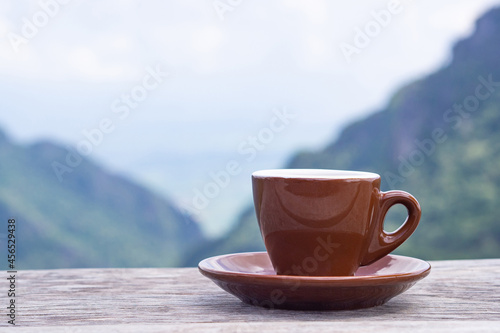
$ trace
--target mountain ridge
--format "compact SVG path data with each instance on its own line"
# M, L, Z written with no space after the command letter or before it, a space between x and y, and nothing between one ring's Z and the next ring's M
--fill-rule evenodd
M185 261L184 254L195 244L204 243L205 239L197 224L166 199L119 175L112 174L89 159L83 158L80 164L60 182L52 167L52 162L64 160L68 151L56 144L45 140L26 145L17 144L9 141L5 133L0 130L0 155L2 159L0 166L0 215L4 219L15 218L17 223L18 253L17 263L22 269L101 267L151 267L180 266Z

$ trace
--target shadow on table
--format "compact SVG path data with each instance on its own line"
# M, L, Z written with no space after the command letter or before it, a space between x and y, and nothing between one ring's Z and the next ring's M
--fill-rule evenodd
M352 320L366 319L375 320L379 319L388 320L392 319L397 320L404 319L404 314L415 312L413 308L417 306L413 303L406 301L404 295L395 298L383 305L369 308L353 310L315 311L307 311L276 309L250 305L245 303L233 296L229 295L221 295L217 298L207 296L207 299L200 297L199 307L203 307L203 311L208 317L210 313L214 314L213 318L217 317L224 318L224 321L287 321L291 320L298 321L316 321L327 320L331 321L332 319L345 320L354 319Z

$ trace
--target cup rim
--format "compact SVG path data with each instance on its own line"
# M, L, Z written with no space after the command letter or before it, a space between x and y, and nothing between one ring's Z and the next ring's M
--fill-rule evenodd
M317 169L267 169L265 170L259 170L252 173L252 178L270 178L293 179L316 180L371 180L380 178L380 175L371 172L350 170Z

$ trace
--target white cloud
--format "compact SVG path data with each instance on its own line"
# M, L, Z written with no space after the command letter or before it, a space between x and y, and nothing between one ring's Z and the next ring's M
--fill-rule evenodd
M212 53L217 50L220 46L223 39L223 33L220 28L213 26L206 26L195 31L192 37L192 44L194 48L194 51L199 52L203 54Z
M122 77L126 70L118 64L108 63L108 64L101 62L97 53L90 48L81 46L68 51L67 60L68 66L66 70L71 72L79 79L92 81L97 80L116 80Z
M220 61L223 57L220 51L226 34L218 27L214 26L203 26L193 32L190 38L190 44L194 57L192 58L194 67L201 73L206 74L216 72L219 67L220 69Z
M6 36L9 30L7 22L4 18L0 17L0 36Z
M316 25L320 25L328 23L329 17L328 12L329 6L329 2L326 0L316 0L312 1L294 0L286 0L279 3L283 7L288 7L294 9L298 12L304 15L306 20L310 23Z

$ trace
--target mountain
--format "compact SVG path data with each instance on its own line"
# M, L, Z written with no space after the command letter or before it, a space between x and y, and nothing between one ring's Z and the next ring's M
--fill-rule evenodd
M450 62L434 73L404 86L393 95L385 108L347 126L335 140L319 151L302 151L292 157L286 168L318 168L364 170L379 173L382 177L382 190L401 189L412 193L420 202L423 210L421 222L413 236L398 249L398 253L432 259L500 257L500 220L498 212L500 191L500 8L494 8L477 20L474 33L454 45ZM255 217L245 216L226 238L220 240L216 249L232 252L242 247L251 250L262 249L262 243L254 240L259 233ZM392 228L405 218L400 214L390 213L388 224ZM235 243L236 236L244 230L247 237L242 243Z
M199 262L205 258L212 256L230 253L244 252L263 251L265 250L264 244L259 231L255 217L255 214L253 206L244 210L238 217L238 224L223 238L210 241L209 243L205 243L193 248L186 257L186 261L182 264L185 266L196 266Z
M29 145L22 145L11 142L0 130L0 217L3 221L0 242L3 258L7 258L6 249L7 220L13 217L16 221L16 267L21 269L96 267L155 267L178 266L185 262L185 254L194 246L206 241L197 225L167 200L120 176L112 174L90 160L50 142L39 142Z

